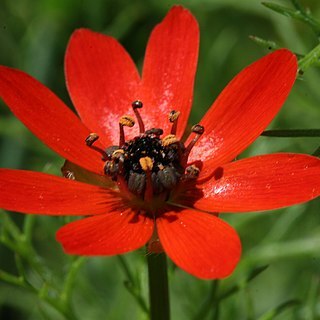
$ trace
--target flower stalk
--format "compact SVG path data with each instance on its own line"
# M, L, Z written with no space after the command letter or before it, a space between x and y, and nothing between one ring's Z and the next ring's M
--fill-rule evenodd
M159 254L147 254L148 268L149 288L150 310L150 320L169 320L170 318L169 292L168 288L168 284L167 263L166 256L163 252Z

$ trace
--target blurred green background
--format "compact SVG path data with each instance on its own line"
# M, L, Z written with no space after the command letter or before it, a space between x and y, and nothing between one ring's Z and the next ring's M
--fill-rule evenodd
M307 53L318 44L318 39L306 25L271 11L255 0L186 0L182 1L104 0L0 0L0 64L22 69L35 77L50 88L70 106L70 101L64 83L63 65L64 53L69 37L76 28L85 27L114 36L123 44L140 68L149 34L156 23L162 19L173 4L179 3L190 9L199 22L201 33L199 64L195 87L194 106L190 122L195 123L201 118L219 92L237 72L268 52L251 41L247 36L254 35L275 41L280 45L301 54ZM243 243L243 257L235 273L227 279L219 282L218 295L237 285L239 289L235 294L222 301L219 310L221 319L300 319L307 320L320 319L320 210L319 199L309 203L271 212L222 216L238 230ZM117 257L87 259L78 273L74 287L73 306L78 319L146 319L125 286L126 277L121 268ZM59 174L63 161L34 137L10 112L4 104L0 101L0 167L20 168ZM297 82L285 106L270 127L279 129L310 128L319 128L320 110L320 69L310 68ZM214 306L210 301L215 283L199 280L170 265L170 284L172 319L215 319ZM0 319L11 320L64 319L61 315L30 291L1 282L0 287ZM62 287L67 266L72 259L64 255L60 246L55 241L55 232L65 221L59 218L38 216L34 221L33 238L34 246L54 276L53 280L58 289ZM274 138L260 137L242 156L282 151L313 153L319 145L319 138ZM145 254L143 250L124 256L127 262L140 282L143 293L147 299L147 277L145 265ZM0 269L17 274L13 252L0 244ZM291 307L274 317L269 312L290 299L298 299L300 303ZM301 1L320 21L320 2L316 0ZM247 283L246 279L252 269L265 265L270 266L255 279ZM12 214L18 226L23 223L24 215ZM28 275L35 284L38 280L32 269L28 270ZM292 7L290 1L274 0L279 4Z

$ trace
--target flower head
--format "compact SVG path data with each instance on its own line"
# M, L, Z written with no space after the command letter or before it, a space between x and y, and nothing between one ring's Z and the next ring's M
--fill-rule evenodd
M84 255L111 255L125 253L147 244L151 251L163 249L176 264L186 271L200 278L222 278L230 275L240 259L241 249L240 241L234 229L217 216L217 212L247 212L280 208L309 200L319 195L319 188L320 159L306 155L285 153L257 156L242 160L232 161L260 135L283 105L296 78L297 66L296 58L290 51L283 49L267 55L243 70L231 81L213 104L200 123L193 126L188 138L183 140L192 103L193 87L198 54L199 35L197 22L186 9L176 5L153 31L149 40L141 78L130 57L118 42L112 38L86 29L77 30L72 36L66 52L65 69L68 90L80 119L48 89L33 78L22 72L8 67L0 66L0 95L16 116L47 145L67 160L63 168L64 178L41 173L7 169L0 169L0 208L32 214L89 216L65 225L56 234L66 253Z

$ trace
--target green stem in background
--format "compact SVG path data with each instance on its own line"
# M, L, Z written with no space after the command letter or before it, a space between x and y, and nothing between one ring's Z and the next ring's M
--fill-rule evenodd
M166 256L163 252L159 254L147 254L148 267L149 285L150 309L150 320L169 320L170 316L169 295L168 284L167 263Z
M263 5L268 8L283 15L303 22L310 26L317 35L318 37L320 34L320 23L309 14L307 13L303 10L299 9L300 10L288 8L271 2L262 2L262 6ZM296 0L295 3L295 7L298 5ZM300 4L298 8L301 8Z
M20 240L21 236L21 233L19 229L13 221L12 219L5 211L1 210L0 210L2 222L2 225L4 229L9 235L10 233L11 238L15 240Z
M302 303L299 300L293 299L280 304L280 305L273 309L267 312L258 318L258 320L271 320L275 318L276 316L290 308L294 307Z
M298 63L299 67L299 73L302 74L305 70L314 65L319 64L320 58L320 44L319 44L314 48L307 54L301 59L300 59Z
M138 285L136 280L125 259L122 255L118 255L117 257L119 261L120 265L123 270L123 271L127 278L125 282L124 283L126 288L138 303L141 308L147 316L149 314L149 310L146 304L145 300L141 294L140 290L140 286Z
M199 320L206 319L209 313L213 308L213 315L212 320L217 320L219 317L219 301L216 299L217 297L219 282L218 280L214 280L216 281L212 281L210 288L209 294L208 294L199 310L193 319L194 320Z
M35 222L35 215L26 215L24 219L23 229L23 233L25 237L25 241L30 244L31 244L32 238L33 227Z
M276 137L320 137L320 129L297 129L295 130L267 130L262 133L261 136Z
M304 13L305 12L303 8L299 2L298 0L291 0L292 3L295 8L300 11Z
M80 269L84 263L86 261L84 257L76 257L71 264L65 279L64 285L62 291L60 295L60 301L63 308L66 312L73 312L71 305L72 292L73 290L76 277Z

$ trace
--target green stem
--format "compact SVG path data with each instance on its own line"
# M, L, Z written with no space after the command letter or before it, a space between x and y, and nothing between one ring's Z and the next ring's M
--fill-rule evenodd
M315 33L319 36L320 30L320 23L309 14L306 13L305 10L295 9L288 8L271 2L262 2L262 5L266 6L268 8L285 16L302 21L311 27ZM295 8L297 5L297 1L294 1Z
M69 270L65 279L65 281L60 297L61 304L64 306L64 309L70 311L71 309L71 302L72 292L76 278L77 275L80 269L84 263L86 258L82 257L77 257L71 264Z
M298 0L291 0L292 3L294 7L298 10L302 12L304 12L304 10Z
M148 265L149 285L150 311L150 320L170 320L169 292L168 287L167 263L165 253L159 254L147 254Z
M23 277L20 276L18 277L8 273L2 270L0 270L0 281L1 281L14 285L20 286L24 288L28 288L28 287L25 282L23 278Z
M294 130L267 130L265 131L261 134L262 136L275 137L320 137L320 129L298 129Z
M10 216L2 210L0 210L1 215L2 219L2 223L4 228L10 235L13 239L18 240L20 239L21 235L21 233L19 229Z
M307 68L316 64L319 63L320 55L320 44L318 44L318 45L301 59L300 59L298 63L299 65L299 72L300 74L304 72Z
M33 228L35 221L35 215L26 215L25 219L24 220L23 229L23 233L25 237L26 243L27 241L30 245L31 241L33 232Z

